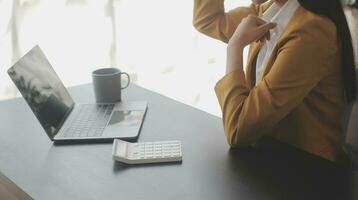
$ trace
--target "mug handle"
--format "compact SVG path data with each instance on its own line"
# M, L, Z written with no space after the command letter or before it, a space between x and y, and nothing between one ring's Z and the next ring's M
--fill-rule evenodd
M123 89L124 89L128 87L130 83L130 77L128 73L124 72L120 72L121 76L122 74L126 75L128 80L126 86L120 88Z

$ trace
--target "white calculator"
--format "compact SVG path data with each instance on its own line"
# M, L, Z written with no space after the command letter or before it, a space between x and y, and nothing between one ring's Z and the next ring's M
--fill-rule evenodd
M171 162L178 162L182 160L181 142L176 140L172 141L149 142L137 143L131 143L118 139L114 139L112 154L114 160L129 164L141 164L148 163Z

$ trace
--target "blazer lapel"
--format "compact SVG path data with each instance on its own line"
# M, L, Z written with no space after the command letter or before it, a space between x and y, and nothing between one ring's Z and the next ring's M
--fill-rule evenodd
M255 42L250 45L247 62L246 68L246 72L245 77L246 77L246 81L249 87L249 89L251 89L255 86L256 72L256 61L258 53L261 48L263 44L260 42ZM261 5L260 8L258 15L259 16L261 17L264 12L275 2L271 0ZM255 66L252 65L254 65L255 63Z
M290 35L293 30L298 26L297 23L299 23L302 15L305 11L303 7L299 6L291 18L288 24L284 30L281 35L277 40L276 44L275 44L271 54L268 60L268 61L264 67L262 72L260 76L258 77L256 77L256 82L262 81L263 77L270 71L273 65L275 60L276 60L278 51L291 37Z
M255 42L250 46L247 63L246 72L245 77L246 75L247 84L248 84L250 89L251 89L255 86L256 66L254 66L254 62L256 58L258 53L262 46L262 43L260 42Z

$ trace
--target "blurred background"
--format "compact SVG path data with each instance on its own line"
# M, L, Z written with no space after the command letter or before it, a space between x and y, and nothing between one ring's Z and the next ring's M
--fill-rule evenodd
M0 100L18 97L19 93L5 71L23 55L34 46L38 44L43 50L52 64L55 70L66 86L72 86L91 82L91 72L95 69L103 67L117 67L129 73L133 82L141 86L218 116L221 114L213 89L216 82L224 75L226 54L226 47L224 43L207 37L197 32L192 25L193 0L50 0L0 0ZM226 0L225 5L227 10L240 6L250 5L251 0ZM354 15L351 9L347 15ZM357 28L356 24L349 24Z
M66 86L71 86L91 82L91 72L95 69L103 67L117 67L129 73L133 82L139 85L213 114L221 115L213 89L216 82L224 73L225 65L225 44L207 37L197 32L192 25L193 0L187 0L55 0L0 0L0 100L9 99L20 95L8 76L6 70L37 43L42 48L56 71ZM249 5L250 0L229 0L225 2L228 9L241 5Z

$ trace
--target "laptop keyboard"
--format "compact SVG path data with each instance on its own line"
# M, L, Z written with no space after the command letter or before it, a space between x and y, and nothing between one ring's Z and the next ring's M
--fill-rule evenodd
M77 108L72 112L74 112L71 117L72 119L64 130L63 137L97 137L102 135L115 104L79 104Z

